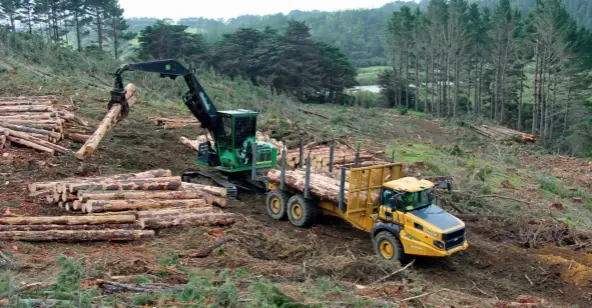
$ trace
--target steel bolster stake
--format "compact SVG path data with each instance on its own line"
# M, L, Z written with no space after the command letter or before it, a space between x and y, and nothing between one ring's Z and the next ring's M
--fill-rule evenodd
M257 177L257 169L256 171L257 163L257 156L256 158L257 152L257 146L256 142L253 142L252 145L252 168L251 172L252 180L254 180L255 181Z
M340 186L338 202L338 206L341 211L344 212L346 211L346 207L344 201L345 196L344 195L345 182L346 174L346 169L345 167L341 167L340 182Z
M299 155L299 168L301 168L303 167L303 163L304 147L304 141L302 138L300 142Z
M329 167L329 173L331 174L333 172L334 154L334 144L332 143L330 147Z
M310 190L309 192L310 178L311 166L310 155L306 160L306 170L305 183L304 196L306 199L310 199Z
M356 168L359 167L359 151L356 151L355 156L355 162L354 164Z
M286 152L285 148L282 148L281 165L281 170L280 185L280 189L282 190L286 190L285 183L285 179L286 161Z

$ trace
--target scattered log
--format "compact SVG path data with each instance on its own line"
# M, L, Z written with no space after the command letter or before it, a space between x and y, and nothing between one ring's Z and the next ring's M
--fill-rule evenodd
M49 148L30 141L15 137L9 136L7 138L9 141L17 143L37 150L49 153L53 156L55 152L54 149Z
M27 101L31 100L40 101L56 100L58 96L52 95L44 95L42 96L26 96L6 97L0 97L0 101Z
M69 150L65 148L51 142L34 137L27 133L8 129L4 127L0 126L0 131L9 131L9 137L16 138L27 141L30 143L34 143L40 146L51 149L59 153L65 154L69 152Z
M121 119L121 105L117 104L111 108L94 133L74 156L80 160L84 160L95 151L101 141L107 133L113 129ZM135 103L139 95L134 84L128 84L126 88L125 98L130 108Z
M198 184L194 183L182 182L180 188L183 190L187 190L189 191L194 190L206 192L212 195L222 197L226 197L227 195L227 191L225 188L213 186Z
M134 200L130 199L128 200L90 200L81 204L82 211L88 213L97 212L114 211L137 210L171 207L203 207L208 206L205 200L201 199L171 200L145 199L136 199Z
M180 138L180 142L186 146L195 150L196 151L198 151L199 147L199 142L196 140L191 140L185 137L181 136Z
M106 293L134 292L136 293L143 292L153 293L172 292L179 292L185 290L185 285L174 286L161 284L127 284L111 281L101 280L97 280L97 285Z
M102 230L106 229L125 230L140 230L142 229L141 225L137 224L106 224L84 225L56 225L58 224L50 225L0 225L0 232L9 231L37 231L60 230Z
M78 192L78 199L82 202L89 200L113 200L136 199L172 199L176 200L183 199L204 199L210 205L215 204L224 208L227 204L227 200L222 197L218 197L202 191L178 190L180 191L85 191L83 190Z
M114 215L96 216L44 216L34 217L30 216L10 217L0 217L0 224L5 225L51 225L55 224L66 225L86 225L93 224L91 225L102 224L121 224L136 223L136 216L127 214L112 214Z
M214 208L210 206L211 207L204 207L182 208L174 208L158 209L154 209L143 211L138 211L134 214L137 215L138 219L147 218L154 218L170 216L186 215L190 215L208 213L214 213Z
M233 224L235 221L235 215L227 213L206 213L202 214L185 214L162 216L139 218L139 222L143 228L154 229L159 229L177 226L212 226Z
M95 241L99 240L112 241L123 241L136 240L154 237L154 230L47 230L45 231L8 231L0 232L0 240L38 241L64 241L68 242L79 241Z
M16 106L0 106L0 112L51 112L55 110L53 106L43 105L18 105Z
M174 177L164 177L143 179L123 180L106 180L102 182L83 182L66 184L68 192L76 193L80 190L175 190L182 186L182 181L180 176L176 176Z

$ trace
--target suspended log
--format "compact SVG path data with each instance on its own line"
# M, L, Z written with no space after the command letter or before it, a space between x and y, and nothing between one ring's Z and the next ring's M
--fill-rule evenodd
M38 189L50 189L57 190L56 185L60 184L78 182L95 181L100 182L108 180L118 180L139 179L152 178L167 177L171 177L172 175L171 171L167 169L156 169L135 173L129 173L110 175L99 177L83 177L85 178L76 177L53 181L39 182L29 184L28 188L30 192L34 192Z
M107 180L103 182L83 182L66 184L67 190L72 193L76 193L80 190L175 190L181 187L182 181L180 175L175 177L167 177L143 179L123 180Z
M208 206L205 200L201 199L171 200L145 199L131 199L129 200L90 200L81 204L82 211L88 213L97 212L114 211L137 210L172 207L204 207Z
M160 216L141 218L139 220L143 228L154 229L158 229L179 226L213 226L234 224L236 215L227 213L206 213L204 214L184 214L164 216Z
M202 191L191 191L187 190L169 191L83 191L78 191L78 198L80 201L95 200L112 200L135 199L169 199L167 200L176 199L174 200L183 199L204 199L210 205L215 204L222 207L227 206L227 200L222 197L218 197Z
M115 215L97 216L44 216L34 217L30 216L10 217L0 217L0 224L5 225L50 225L54 224L69 225L102 224L121 224L136 223L136 215L121 215L113 214Z
M154 237L154 230L48 230L46 231L8 231L0 232L0 240L38 241L65 241L69 242L76 241L124 241L145 239Z
M85 225L22 225L0 225L0 231L36 231L59 230L102 230L106 229L125 230L141 230L142 228L140 224L136 223L132 223L130 224L107 224Z
M113 129L121 119L121 105L117 104L111 108L94 133L74 156L80 160L84 160L95 151L101 141L107 133ZM139 95L134 84L127 84L126 89L125 98L129 106L131 108L139 96Z
M182 182L180 188L183 190L194 190L206 192L212 195L222 197L226 197L227 195L227 191L225 188L206 185L198 184L194 183Z

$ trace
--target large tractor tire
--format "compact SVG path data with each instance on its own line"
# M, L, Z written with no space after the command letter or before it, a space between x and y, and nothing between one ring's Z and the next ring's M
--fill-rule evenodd
M408 257L405 253L402 245L400 241L392 232L388 231L381 231L375 235L374 240L374 244L375 252L381 257L386 260L398 261L402 263L407 263Z
M268 193L266 199L266 206L268 215L274 219L279 220L285 220L287 217L287 206L289 198L289 194L285 192L279 190L275 190Z
M301 195L294 195L288 200L287 207L287 211L288 217L290 221L294 226L301 227L310 227L316 220L320 214L318 206L311 200L307 200Z

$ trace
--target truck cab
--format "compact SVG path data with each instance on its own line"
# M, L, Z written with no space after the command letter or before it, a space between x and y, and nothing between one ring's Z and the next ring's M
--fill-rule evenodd
M403 177L383 184L380 193L380 204L376 224L372 231L376 252L386 259L401 259L407 254L434 257L445 257L468 247L465 237L465 223L444 210L435 204L437 197L434 183L430 181L417 179L413 177ZM385 232L393 233L395 240L390 236L385 236ZM397 248L401 248L399 254Z

